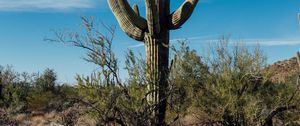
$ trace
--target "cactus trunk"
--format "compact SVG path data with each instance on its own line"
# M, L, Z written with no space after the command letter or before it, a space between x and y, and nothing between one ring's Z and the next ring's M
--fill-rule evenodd
M153 112L156 125L165 125L165 117L167 102L167 97L166 93L168 85L168 75L169 69L168 71L169 57L169 30L167 25L168 23L168 17L170 13L169 0L146 0L147 15L148 27L148 32L145 33L144 41L146 50L148 71L148 79L150 76L148 87L149 92L148 101L152 105L156 106Z
M168 84L168 79L167 81L168 75L169 49L166 45L169 43L168 34L166 34L165 38L161 39L157 39L147 35L145 36L145 40L147 60L147 70L148 86L149 94L147 97L148 102L152 105L155 105L155 110L154 108L153 114L155 117L155 123L158 125L164 125L165 114L167 102L167 97L166 92Z
M148 90L149 88L147 99L149 103L156 106L156 109L152 112L155 117L155 125L164 125L164 121L165 117L167 102L167 95L166 93L168 85L168 79L169 43L169 31L172 30L179 29L188 19L192 15L193 11L197 4L199 0L186 0L177 10L170 14L170 0L145 0L146 10L146 19L140 16L137 4L131 8L127 0L108 0L109 5L119 24L124 32L130 37L138 41L142 41L145 43L147 56L147 68Z

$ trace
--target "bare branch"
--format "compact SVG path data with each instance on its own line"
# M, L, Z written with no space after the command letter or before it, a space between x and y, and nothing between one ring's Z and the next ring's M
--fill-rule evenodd
M273 119L276 115L285 111L294 110L292 109L297 109L297 106L282 106L284 107L279 107L272 111L267 117L264 121L263 125L261 126L272 126L272 121Z

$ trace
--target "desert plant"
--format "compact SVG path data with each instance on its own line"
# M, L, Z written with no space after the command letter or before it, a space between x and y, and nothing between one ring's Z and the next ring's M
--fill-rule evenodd
M67 108L69 109L63 111L61 114L61 124L63 124L65 126L74 126L77 122L80 116L80 112L79 108L74 108L75 107L71 108Z
M280 117L290 117L288 115L297 113L297 107L299 104L299 93L295 92L297 86L294 79L293 83L274 83L269 80L268 75L262 72L266 66L265 57L260 48L253 48L253 51L240 43L236 44L229 43L229 38L222 38L219 43L211 49L209 55L204 55L205 63L209 68L206 74L201 88L194 97L198 99L194 104L197 109L205 113L203 119L207 121L208 120L207 124L214 124L230 126L234 125L238 126L243 125L257 125L272 126L274 121L275 122L282 125L297 120L296 118L284 119Z
M41 75L36 78L34 86L36 87L36 89L40 90L42 92L46 92L48 91L55 92L56 80L57 79L56 74L53 69L52 69L46 68L48 69L45 69L43 73L41 74L43 75Z
M9 116L9 115L5 110L1 109L0 110L0 125L3 126L17 126L18 124L18 122Z
M5 88L10 85L13 85L16 80L18 76L18 73L17 73L13 70L11 66L4 67L0 66L0 100L3 100L1 101L5 100L5 96L3 96L7 94L7 92L5 92Z
M37 92L33 91L33 93L32 91L28 97L27 96L28 104L28 109L32 111L34 110L38 110L40 111L47 107L52 100L53 102L56 96L55 94L49 91L41 92Z
M30 74L26 72L21 73L14 71L12 67L8 66L9 67L4 67L0 69L0 78L1 78L0 82L2 86L1 92L2 92L0 100L0 107L6 109L10 113L15 113L24 112L28 110L39 109L46 108L54 105L58 106L58 101L65 102L59 99L66 97L62 95L71 95L76 94L71 91L72 89L65 86L58 86L56 82L55 83L56 78L56 74L54 70L48 69L41 75L35 74L37 73ZM57 109L52 107L51 109Z
M98 69L89 76L81 76L79 75L76 77L77 81L76 88L79 97L71 98L91 108L89 114L96 118L99 122L100 125L104 125L113 123L117 123L121 125L149 125L149 120L153 120L149 116L149 106L142 100L145 93L143 84L137 84L138 83L137 79L132 78L143 78L143 74L140 74L141 77L136 77L130 78L128 82L136 84L127 84L120 80L118 61L112 49L112 42L114 35L114 27L110 27L105 25L101 25L108 31L109 35L103 35L101 30L95 28L96 26L92 19L82 17L84 32L77 33L77 32L68 33L62 32L56 32L55 37L57 39L49 39L50 41L61 42L65 44L70 44L85 50L88 52L84 59L88 62L92 63L98 66ZM127 59L127 64L132 64L127 66L128 71L134 71L136 64L132 62L133 57ZM129 74L134 75L138 75L134 72ZM142 69L137 71L143 71Z
M174 12L170 14L170 0L146 0L146 19L142 18L139 14L139 10L137 5L134 5L133 10L130 6L127 0L108 0L109 5L113 12L121 27L126 34L132 38L138 41L142 41L145 43L147 59L147 69L149 89L148 102L155 105L157 109L153 111L155 117L157 117L155 123L158 125L164 125L165 116L167 104L167 98L166 91L168 86L168 82L167 80L169 71L168 63L169 65L169 30L179 29L188 19L191 15L194 9L198 2L198 0L186 0L180 8Z
M0 84L2 88L1 91L2 92L0 100L0 107L3 108L12 108L12 109L14 112L22 110L24 110L26 107L27 102L26 97L27 97L31 87L30 86L31 77L28 73L24 72L23 73L19 73L13 70L11 66L6 66L8 67L4 67L0 68Z
M208 68L207 67L204 63L202 58L198 55L196 51L188 47L187 42L186 40L178 42L180 46L179 49L178 49L174 47L172 48L174 55L174 57L171 64L171 68L169 80L171 93L169 93L169 99L170 107L169 105L170 110L167 112L171 113L166 117L170 118L170 116L176 114L176 116L180 117L184 116L189 113L188 109L192 106L193 101L195 100L194 95L195 94L200 90L203 85L203 83L205 76L208 72Z

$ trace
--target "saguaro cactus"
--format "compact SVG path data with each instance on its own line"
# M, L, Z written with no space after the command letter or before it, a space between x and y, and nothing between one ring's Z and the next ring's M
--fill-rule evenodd
M149 84L150 84L149 89L148 102L154 104L158 105L158 109L154 111L157 121L160 126L163 122L165 117L166 105L166 89L168 85L168 81L167 80L169 72L168 73L169 53L169 31L177 29L181 27L188 19L192 15L193 11L197 4L199 0L186 0L177 10L170 14L170 0L145 0L146 14L146 19L139 15L139 10L137 5L133 5L132 9L127 0L108 0L109 5L117 20L123 31L129 36L134 39L138 41L143 41L145 44L147 59L148 72Z

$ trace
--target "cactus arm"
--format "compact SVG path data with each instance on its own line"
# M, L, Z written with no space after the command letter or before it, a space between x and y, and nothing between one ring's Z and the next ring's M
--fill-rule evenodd
M134 4L133 7L134 12L139 16L140 16L139 8L137 4Z
M116 0L114 1L119 1L120 4L123 10L126 11L131 18L130 19L136 26L143 30L147 29L147 21L142 17L137 14L136 13L130 6L127 0Z
M148 26L148 30L150 35L153 36L157 36L155 35L159 34L160 30L159 15L157 11L156 4L155 6L155 1L153 0L146 0L146 14Z
M185 0L185 1L176 11L171 14L169 18L170 18L169 21L169 26L170 30L179 29L189 18L192 14L199 0Z
M146 20L136 14L130 6L127 1L128 0L108 0L109 5L119 24L124 32L129 36L134 39L138 41L143 41L144 37L144 29L148 28L147 27L147 25Z

